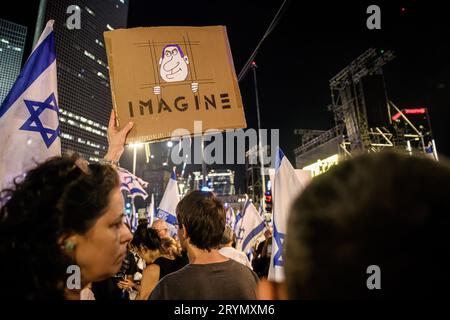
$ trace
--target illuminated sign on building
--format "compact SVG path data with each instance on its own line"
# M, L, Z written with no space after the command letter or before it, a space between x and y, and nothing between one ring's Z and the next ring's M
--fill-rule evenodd
M401 111L405 114L425 114L426 112L426 108L417 108L413 109L405 109ZM401 114L399 111L398 113L393 116L392 115L392 120L394 121L398 120L401 116Z
M333 166L338 164L338 155L336 154L322 160L320 159L318 160L314 163L309 165L302 168L303 170L307 170L311 172L312 177L314 177L326 172Z

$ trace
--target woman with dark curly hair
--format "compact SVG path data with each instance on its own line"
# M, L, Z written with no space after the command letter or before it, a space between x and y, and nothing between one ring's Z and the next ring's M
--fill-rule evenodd
M120 191L118 174L112 165L96 163L88 165L86 161L76 156L70 157L55 157L47 160L28 172L22 181L14 183L15 187L1 192L2 205L0 212L0 272L3 276L0 298L9 299L47 299L80 299L80 290L92 282L103 280L117 273L125 256L128 243L131 239L131 234L123 222L123 199ZM118 160L123 151L123 143L131 125L119 132L115 127L112 114L108 134L110 145L106 159L111 160ZM74 290L69 284L75 284Z

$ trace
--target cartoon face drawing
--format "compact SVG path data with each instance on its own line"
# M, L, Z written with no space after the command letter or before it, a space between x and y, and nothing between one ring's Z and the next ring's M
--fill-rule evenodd
M160 74L163 80L167 82L172 82L183 81L187 78L188 72L188 68L189 60L187 56L183 52L180 46L176 44L171 44L164 47L162 52L162 56L159 61L160 69Z

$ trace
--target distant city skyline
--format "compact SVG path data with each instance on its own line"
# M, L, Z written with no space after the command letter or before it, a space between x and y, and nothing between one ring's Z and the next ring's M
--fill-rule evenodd
M2 70L0 74L0 104L2 103L8 94L19 74L21 69L27 31L27 27L0 18L0 70Z
M402 108L428 107L438 152L450 157L450 142L447 138L447 121L450 117L450 43L446 40L450 27L446 12L424 2L411 2L402 5L391 1L382 1L380 5L382 12L382 30L368 30L366 24L368 3L330 3L325 7L320 3L309 3L307 7L297 1L288 1L288 6L276 27L261 46L255 60L258 66L257 72L262 128L280 128L280 145L291 163L295 163L294 150L301 145L301 138L293 132L297 129L310 129L329 130L335 125L332 113L326 108L331 102L329 80L369 47L395 51L396 59L383 70L388 98ZM190 3L178 2L178 10L165 14L166 4L160 2L129 1L127 27L188 25L192 26L209 25L226 25L236 73L240 71L256 46L279 8L283 0L264 2L230 0L226 2L197 1ZM27 10L23 10L23 2L13 2L0 14L1 18L27 26L29 31L25 47L25 57L31 50L31 37L33 33L39 4L38 0L27 1ZM251 72L239 84L249 128L256 128L255 94ZM235 171L236 192L245 190L245 167L213 165L207 168L227 168ZM121 162L131 170L133 152L128 146ZM283 51L295 53L289 63L289 73L282 66ZM138 167L145 162L145 154L142 149L138 154ZM187 165L185 169L187 173L200 170L199 166ZM83 10L84 16L89 18L90 14ZM290 50L283 50L288 43Z

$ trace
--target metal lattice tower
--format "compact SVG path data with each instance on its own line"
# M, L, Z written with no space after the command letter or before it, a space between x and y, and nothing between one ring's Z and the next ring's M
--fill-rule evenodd
M317 163L318 159L333 155L337 152L340 159L344 159L358 153L367 152L378 152L386 148L396 148L412 154L417 153L424 153L438 161L438 155L433 137L427 108L400 108L387 98L382 71L382 67L395 58L391 51L386 52L369 49L351 63L330 80L330 85L332 104L328 106L328 111L333 111L336 126L328 131L301 129L296 129L294 133L302 136L302 145L294 150L297 168L302 168L306 164ZM374 87L375 80L379 87Z
M364 76L382 73L380 68L394 58L394 54L390 51L378 53L376 50L371 48L365 52L346 67L330 80L330 86L332 101L329 110L333 111L336 125L341 126L345 129L346 139L343 143L343 149L348 153L354 152L377 151L378 148L385 146L392 146L392 142L388 140L389 136L389 131L383 128L369 128L365 98L361 80Z

